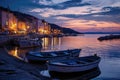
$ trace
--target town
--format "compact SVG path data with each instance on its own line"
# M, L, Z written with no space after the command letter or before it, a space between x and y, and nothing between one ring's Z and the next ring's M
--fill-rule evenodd
M37 33L43 35L41 34L48 35L53 34L55 35L62 34L62 30L54 29L52 29L49 23L42 19L39 19L33 16L19 12L15 11L12 11L8 8L6 8L0 7L0 23L1 21L0 25L0 29L1 33L6 34L26 34L33 33Z
M27 45L27 47L31 47L40 46L41 44L41 40L40 39L46 37L57 37L68 36L72 35L70 36L75 36L80 33L69 28L67 28L61 27L55 24L50 23L44 20L45 19L40 19L31 15L23 13L17 11L13 11L9 9L9 6L8 8L0 7L0 36L1 34L0 38L1 42L0 41L0 46L3 46L7 44L10 45L14 45L15 42L15 45L22 45L24 47ZM37 39L38 37L40 41L39 43L38 40L38 39L37 40L36 42L35 39L36 37ZM31 46L29 45L28 44L31 44ZM27 37L27 39L25 38ZM17 38L17 42L16 40ZM25 40L26 39L26 42Z
M120 9L119 0L1 0L0 3L0 80L120 80L120 49L120 17L119 19L120 13Z

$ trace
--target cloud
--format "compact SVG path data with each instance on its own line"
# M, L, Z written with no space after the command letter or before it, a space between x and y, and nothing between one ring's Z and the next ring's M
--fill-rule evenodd
M87 3L81 3L82 0L71 0L69 1L68 1L61 3L56 6L56 9L66 9L72 7L76 7L89 6L91 4ZM55 9L55 8L54 7L54 9Z
M104 31L102 32L107 31L120 31L120 24L119 24L112 22L111 23L102 21L98 22L98 21L87 20L77 19L78 20L72 19L74 20L66 21L64 24L65 27L69 27L78 31L84 31L82 32L87 31Z
M33 9L29 12L36 12L40 13L41 16L48 17L60 15L69 15L70 14L77 15L81 14L82 15L93 13L101 12L101 8L93 8L88 6L83 6L85 7L71 7L66 9L60 10L53 9L51 8L47 8L41 9L39 8ZM92 8L92 10L90 9Z
M88 3L92 5L94 7L105 7L110 6L112 7L115 6L113 7L118 6L116 4L120 3L120 0L82 0L81 4L82 3Z
M5 0L1 3L4 3L11 2L13 3L9 3L7 4L15 6L11 8L21 7L32 8L32 9L35 8L45 8L60 9L66 9L71 7L75 7L79 6L77 7L82 6L86 6L91 4L85 3L81 3L82 0L13 0L15 1L11 0L6 0L6 2L5 1Z
M59 4L70 0L36 0L38 1L34 1L34 2L44 5L54 5Z
M70 14L59 15L57 16L69 17L67 18L72 18L76 19L77 18L86 20L90 20L101 21L113 22L118 23L120 22L120 7L106 7L104 8L103 8L101 12L99 10L97 13L85 14L86 15L77 14L79 15L75 14Z
M58 9L62 10L60 9L66 9L71 7L75 7L79 6L77 7L82 6L86 6L91 4L87 3L81 3L82 0L38 0L33 2L35 3L37 8L47 8Z
M83 28L85 29L89 28L89 30L93 30L93 28L96 28L98 30L97 28L102 26L106 28L107 30L107 28L112 26L115 27L114 31L115 29L116 31L116 26L119 31L120 29L120 0L1 0L0 5L1 6L8 7L9 4L10 8L10 9L19 11L25 13L33 15L39 18L43 18L49 22L53 22L57 24L61 24L65 27L70 27L78 29L78 28L83 29ZM112 27L111 29L113 29Z

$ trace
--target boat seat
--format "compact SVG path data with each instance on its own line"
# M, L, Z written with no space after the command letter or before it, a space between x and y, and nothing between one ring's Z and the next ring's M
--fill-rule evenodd
M37 54L30 53L33 55L34 55L38 56L43 57L43 55L36 53Z
M52 56L58 56L54 53L51 53Z
M69 65L73 65L78 64L74 61L68 61L66 62L61 62L64 64Z
M65 56L66 55L70 54L68 52L64 52Z
M43 56L44 55L38 54L35 55L39 56Z
M63 65L68 65L63 63L58 62L54 63L56 62L52 63L52 64Z

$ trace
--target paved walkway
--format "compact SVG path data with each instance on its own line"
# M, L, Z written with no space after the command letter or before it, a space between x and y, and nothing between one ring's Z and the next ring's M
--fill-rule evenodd
M37 65L33 64L30 64L22 61L8 54L5 48L0 48L0 80L52 80L50 79L49 79L40 75L40 71L46 69L46 65L42 65L38 64Z

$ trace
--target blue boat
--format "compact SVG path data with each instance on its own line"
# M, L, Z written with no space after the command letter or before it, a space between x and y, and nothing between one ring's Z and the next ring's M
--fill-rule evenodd
M35 62L33 61L38 62L45 62L51 60L58 60L65 59L69 57L79 57L79 52L80 54L81 49L73 49L69 50L66 50L58 51L44 52L33 52L31 51L26 54L26 56L28 60L28 61L32 62L30 61Z

